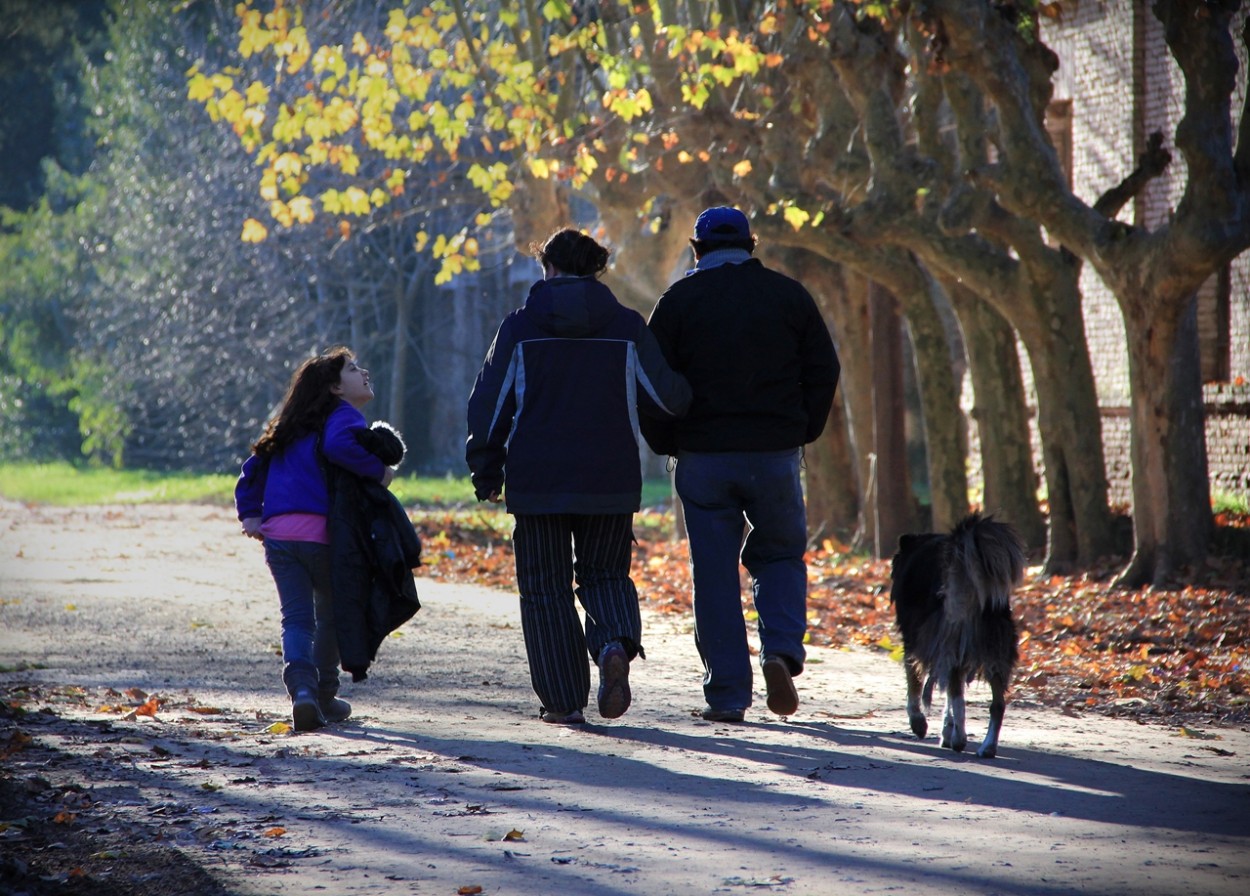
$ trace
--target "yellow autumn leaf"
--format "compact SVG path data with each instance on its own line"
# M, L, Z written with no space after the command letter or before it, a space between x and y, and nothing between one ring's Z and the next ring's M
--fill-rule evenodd
M289 206L280 200L275 200L270 203L270 215L277 221L284 226L289 227L293 224L293 218Z
M277 838L285 835L286 829L279 826L275 826L264 831L262 835L271 838Z
M314 220L315 216L311 199L305 196L297 196L287 204L291 214L297 222L304 224L310 223Z
M248 103L253 106L263 106L268 102L269 94L269 90L267 86L259 81L253 81L246 89L245 96Z
M190 79L188 83L188 99L194 102L205 102L214 96L215 92L214 86L210 80L201 73L196 72Z
M782 212L785 219L796 232L800 230L811 218L810 214L802 209L795 206L789 206Z
M274 734L286 734L292 730L292 726L288 723L281 721L275 722L265 729L265 733Z
M301 157L297 154L293 152L286 152L278 156L274 161L272 166L274 171L278 174L284 176L297 176L303 171L303 163Z

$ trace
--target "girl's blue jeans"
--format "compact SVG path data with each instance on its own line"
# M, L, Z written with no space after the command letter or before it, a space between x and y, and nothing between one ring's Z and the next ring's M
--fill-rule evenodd
M801 449L767 452L679 453L674 484L683 505L691 557L696 645L705 668L704 695L712 709L744 709L752 703L753 679L741 594L739 561L751 575L762 660L775 655L784 658L795 676L802 671L805 655L807 576L804 556L807 542L805 507L800 477Z
M338 693L339 655L333 616L331 565L329 547L319 543L265 539L264 544L267 564L274 579L280 600L284 683L292 696L300 688L312 688L324 695Z

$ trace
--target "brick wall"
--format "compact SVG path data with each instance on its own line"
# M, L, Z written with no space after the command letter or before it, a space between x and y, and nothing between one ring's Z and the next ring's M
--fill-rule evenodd
M1064 3L1062 20L1043 22L1043 40L1059 55L1060 67L1055 79L1055 101L1070 101L1072 122L1072 181L1074 192L1089 204L1131 171L1149 133L1160 129L1174 157L1167 173L1149 186L1121 219L1149 227L1157 226L1177 204L1184 188L1187 166L1171 142L1183 109L1184 81L1165 44L1161 26L1141 0L1101 0L1095 3ZM1250 497L1250 387L1235 385L1250 380L1250 257L1243 253L1230 268L1229 382L1206 385L1208 453L1213 491ZM1103 432L1112 503L1126 505L1130 502L1127 407L1130 395L1125 331L1115 298L1087 264L1081 282L1086 330L1100 403L1104 407ZM1233 111L1240 110L1246 83L1246 48L1235 41L1242 61Z

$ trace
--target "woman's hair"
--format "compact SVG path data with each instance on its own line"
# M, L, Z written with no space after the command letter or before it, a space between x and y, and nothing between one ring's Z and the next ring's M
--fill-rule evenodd
M544 267L548 265L566 274L574 276L599 276L606 268L610 252L587 235L571 228L563 228L550 235L542 244L532 243L530 248L533 255Z
M303 435L320 430L340 399L331 391L332 387L339 384L342 371L347 361L354 360L354 353L346 347L338 346L306 360L294 372L278 413L269 421L262 435L252 447L253 452L262 457L270 457L282 451Z

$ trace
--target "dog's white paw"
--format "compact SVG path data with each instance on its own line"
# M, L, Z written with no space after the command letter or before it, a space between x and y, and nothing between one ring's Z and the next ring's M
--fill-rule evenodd
M957 752L962 752L967 745L967 739L966 732L963 727L956 724L949 719L944 723L941 745L949 748Z

